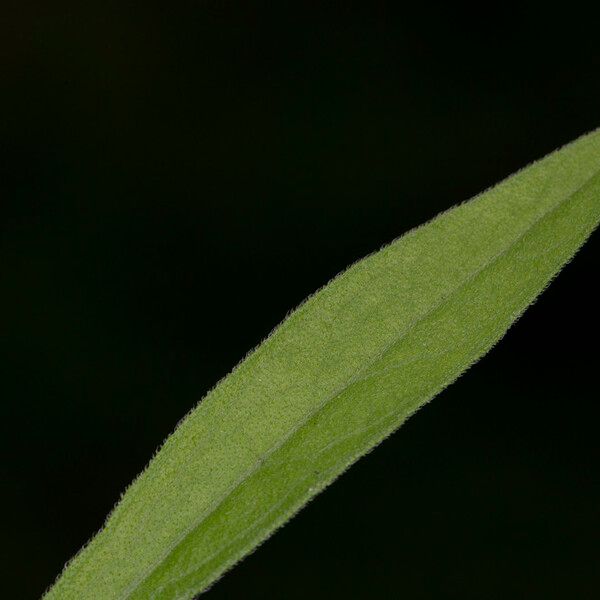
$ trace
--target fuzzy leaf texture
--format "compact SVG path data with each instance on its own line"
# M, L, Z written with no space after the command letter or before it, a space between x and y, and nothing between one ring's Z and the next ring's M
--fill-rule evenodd
M489 350L587 239L600 220L600 130L596 130L523 170L470 201L453 208L350 267L300 306L199 403L177 428L136 481L127 490L102 529L70 563L47 594L46 599L190 599L207 588L366 452L373 448Z

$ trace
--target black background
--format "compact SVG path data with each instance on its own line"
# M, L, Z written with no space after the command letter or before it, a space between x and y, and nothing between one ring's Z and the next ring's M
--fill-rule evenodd
M600 123L600 54L595 19L570 3L555 15L522 6L508 11L462 11L454 4L417 11L381 2L266 3L205 0L176 3L105 2L2 4L0 24L0 201L1 416L3 427L3 597L37 598L73 553L98 529L121 492L183 415L296 305L349 263ZM598 298L596 290L600 241L597 233L547 292L486 358L335 484L210 591L208 598L391 598L431 599L599 598L600 487L597 378Z

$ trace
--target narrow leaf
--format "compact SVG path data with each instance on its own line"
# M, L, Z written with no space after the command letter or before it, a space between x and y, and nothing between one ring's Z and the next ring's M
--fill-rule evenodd
M354 462L401 425L415 411L453 381L496 343L586 239L600 220L600 133L599 129L521 171L480 196L446 212L349 268L297 309L225 379L220 382L184 420L121 499L99 534L72 560L46 597L54 599L156 599L193 598L255 547Z

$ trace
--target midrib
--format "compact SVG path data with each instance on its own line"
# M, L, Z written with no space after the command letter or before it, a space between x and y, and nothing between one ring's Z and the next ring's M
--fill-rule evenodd
M457 293L507 253L542 222L549 217L581 190L600 173L600 169L595 171L579 186L572 192L558 201L534 220L516 237L501 250L492 256L451 290L448 294L418 317L397 336L362 367L342 386L327 398L312 411L307 414L297 426L292 428L282 439L259 457L253 467L232 484L230 488L205 511L146 572L145 574L125 590L120 600L128 600L151 576L204 521L218 510L225 500L247 480L260 470L264 462L284 446L334 399L338 397L359 380L419 324L424 321L450 300ZM201 567L207 561L203 561L197 568Z

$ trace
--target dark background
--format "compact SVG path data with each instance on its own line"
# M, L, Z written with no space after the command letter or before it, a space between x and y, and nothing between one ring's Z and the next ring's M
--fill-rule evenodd
M522 7L504 12L460 11L455 5L412 11L382 2L231 3L225 0L151 4L107 0L81 3L3 3L0 15L0 382L3 455L3 598L38 598L65 562L97 530L122 491L191 406L301 300L351 262L600 123L600 59L596 21L570 3L554 15ZM599 598L600 481L598 431L598 267L600 239L597 233L547 292L484 360L348 473L210 591L208 598L247 598L576 599Z

